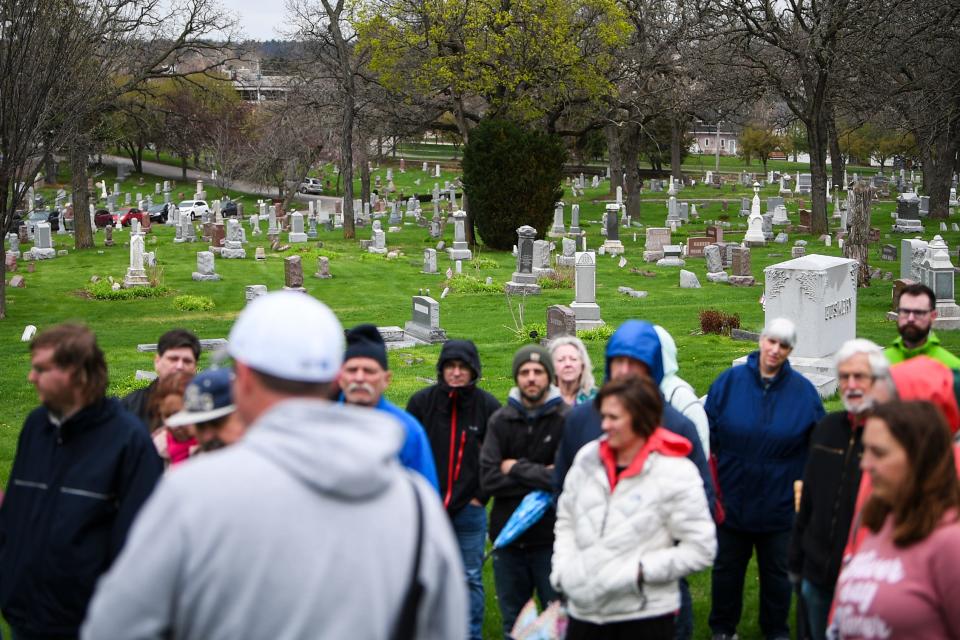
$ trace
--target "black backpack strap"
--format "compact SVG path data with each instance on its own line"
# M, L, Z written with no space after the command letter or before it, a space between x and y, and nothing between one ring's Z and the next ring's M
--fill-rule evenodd
M423 509L420 494L414 482L410 479L410 485L413 492L416 505L417 517L417 532L414 558L410 581L403 598L400 610L390 637L391 640L413 640L416 636L417 616L419 608L425 589L419 578L422 552L424 527L423 522Z

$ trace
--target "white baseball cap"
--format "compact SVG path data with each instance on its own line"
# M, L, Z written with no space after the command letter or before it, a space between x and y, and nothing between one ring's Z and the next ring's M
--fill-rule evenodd
M280 291L258 297L243 310L230 331L228 353L236 360L258 371L286 380L306 382L328 382L335 379L341 366L345 345L344 331L336 316L326 305L305 293L289 291Z

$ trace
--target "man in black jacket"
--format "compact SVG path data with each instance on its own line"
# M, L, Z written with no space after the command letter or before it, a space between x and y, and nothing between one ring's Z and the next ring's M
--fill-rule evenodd
M200 342L194 334L184 329L174 329L162 334L157 345L157 353L154 360L154 367L158 377L146 387L133 391L121 400L124 407L139 418L147 427L151 429L150 400L159 380L177 372L195 373L201 350Z
M76 638L96 582L118 555L134 517L162 474L163 466L145 429L114 398L106 398L107 366L92 331L80 325L65 324L50 328L37 336L31 345L31 368L28 379L36 388L42 406L30 413L20 434L7 492L0 511L0 607L16 638Z
M480 360L474 343L468 340L450 340L442 347L437 366L438 383L414 393L405 409L424 426L429 439L439 479L440 493L454 529L463 559L470 595L470 640L479 640L482 635L485 599L482 578L483 559L486 537L486 498L480 488L480 450L486 431L488 419L501 405L492 395L476 386L481 374Z
M800 506L790 541L788 566L792 581L800 582L809 636L815 640L824 640L833 594L850 528L861 478L860 461L863 449L862 438L865 412L873 405L872 392L877 381L889 379L889 364L881 347L866 339L854 339L843 344L835 356L840 393L845 410L828 414L814 428L811 438L809 456L804 472Z
M527 345L518 350L513 361L513 374L516 386L511 389L507 403L490 418L481 454L481 488L495 499L490 516L490 536L494 541L524 497L531 491L552 491L554 461L563 430L568 407L556 386L552 355L540 345ZM519 612L536 591L543 606L558 597L549 580L554 537L555 509L549 508L545 514L512 542L494 551L494 573L505 638L509 637Z

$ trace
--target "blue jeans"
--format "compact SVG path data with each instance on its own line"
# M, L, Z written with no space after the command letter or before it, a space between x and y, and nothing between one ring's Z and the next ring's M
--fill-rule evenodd
M548 581L551 572L553 548L550 544L525 548L509 546L494 551L494 572L497 595L502 617L504 636L509 638L517 617L524 605L532 598L535 590L543 607L557 599L558 595Z
M832 589L825 589L804 579L801 585L801 592L806 613L807 629L808 636L814 640L826 640L826 629L834 593Z
M464 565L470 601L470 615L469 636L470 640L481 640L483 624L485 599L482 576L487 524L486 509L482 506L468 504L451 517L452 523Z
M709 617L709 625L713 634L734 634L741 618L744 581L748 564L755 548L757 553L760 585L759 622L761 630L766 638L790 637L788 622L792 593L787 570L787 552L791 531L756 533L736 530L720 525L717 529L718 550L712 573L712 605Z

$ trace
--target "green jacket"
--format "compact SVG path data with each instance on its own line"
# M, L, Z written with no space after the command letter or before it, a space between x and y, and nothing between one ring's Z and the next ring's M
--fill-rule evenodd
M960 359L940 345L940 340L932 330L923 345L913 349L908 349L903 343L902 337L898 337L884 352L890 363L895 364L917 356L923 355L939 361L951 369L960 369Z

